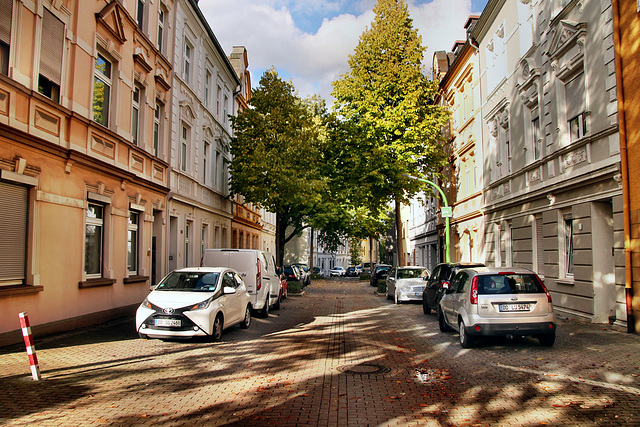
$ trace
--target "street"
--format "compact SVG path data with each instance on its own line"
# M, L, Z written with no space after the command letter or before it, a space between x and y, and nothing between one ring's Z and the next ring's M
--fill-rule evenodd
M255 318L247 331L235 326L225 331L221 342L139 340L131 319L34 340L43 380L32 381L24 345L0 348L0 423L4 425L84 426L89 425L276 425L280 426L467 425L555 425L640 425L640 336L625 333L610 326L560 318L556 346L545 349L535 339L492 340L472 349L461 349L456 333L441 333L434 315L423 315L421 304L396 304L375 293L369 283L343 278L314 281L301 296L290 296L279 311L273 311L267 319Z

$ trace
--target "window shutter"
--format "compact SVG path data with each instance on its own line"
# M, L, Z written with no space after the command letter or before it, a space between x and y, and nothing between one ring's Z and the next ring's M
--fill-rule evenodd
M23 281L25 277L26 261L26 246L27 224L27 187L17 185L4 182L0 182L0 281L11 281L13 285L15 281Z
M10 46L11 25L13 0L0 0L0 41Z
M565 84L565 93L566 105L567 119L570 120L582 113L586 111L585 94L585 86L584 73L581 73Z
M544 241L543 224L543 220L541 217L535 219L536 231L536 243L537 265L537 274L544 274Z
M40 74L60 86L61 84L62 60L64 40L64 23L54 16L50 11L45 8L43 13L42 36L42 40L40 56Z

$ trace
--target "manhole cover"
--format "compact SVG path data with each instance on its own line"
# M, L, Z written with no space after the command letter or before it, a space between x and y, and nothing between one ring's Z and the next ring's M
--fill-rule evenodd
M375 364L366 364L350 365L346 366L338 367L338 370L343 373L363 375L364 374L380 374L389 373L390 369L381 365Z

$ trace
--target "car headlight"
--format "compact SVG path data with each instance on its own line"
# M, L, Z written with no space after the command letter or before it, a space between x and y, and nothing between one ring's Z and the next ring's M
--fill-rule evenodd
M145 300L141 303L141 307L144 307L150 309L154 309L153 305L149 302L147 298L145 298Z
M400 290L403 292L409 292L411 289L411 287L406 285L402 285L401 287L400 285Z
M210 305L213 300L213 297L210 297L210 298L195 305L190 308L189 311L207 309Z

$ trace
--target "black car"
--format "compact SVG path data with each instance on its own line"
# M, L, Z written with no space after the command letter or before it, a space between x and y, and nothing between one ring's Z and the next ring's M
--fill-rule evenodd
M370 278L370 285L373 286L377 286L380 279L384 280L389 270L393 266L389 265L383 264L379 264L374 267L374 271Z
M286 278L288 282L295 281L301 282L301 279L299 271L297 267L289 265L285 265L283 271L284 275Z
M431 274L423 292L423 296L422 300L423 304L423 312L426 314L430 314L432 309L437 312L438 304L443 294L443 286L445 283L450 284L457 272L465 268L484 267L484 263L478 263L460 262L458 263L443 263L436 265Z

